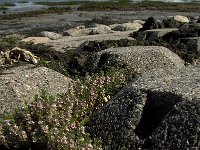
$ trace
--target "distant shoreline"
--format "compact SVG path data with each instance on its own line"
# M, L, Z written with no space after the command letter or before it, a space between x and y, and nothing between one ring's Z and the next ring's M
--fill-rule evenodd
M89 2L88 0L82 1L65 1L51 2L47 1L39 2L27 2L27 0L16 3L11 3L7 2L7 3L0 4L0 15L11 14L24 13L28 13L24 16L27 16L35 11L40 11L45 14L45 10L49 8L50 7L54 7L55 11L55 12L51 11L52 13L61 12L60 11L56 11L61 8L70 7L74 10L74 8L77 8L77 6L81 6L77 10L92 11L101 11L120 10L129 11L134 10L132 11L139 10L169 10L186 11L191 12L189 11L199 12L200 10L200 3L168 3L156 1L147 1L135 3L130 3L129 0L116 2L115 1L111 2ZM13 17L9 17L7 18L11 18ZM40 13L35 13L38 14Z

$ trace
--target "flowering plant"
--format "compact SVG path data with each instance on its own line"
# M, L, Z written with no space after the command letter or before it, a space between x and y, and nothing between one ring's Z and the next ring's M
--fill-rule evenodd
M35 148L44 149L78 149L83 150L100 149L105 148L102 143L100 139L95 139L91 140L89 134L85 132L85 126L91 114L93 113L103 105L122 87L128 82L129 78L125 75L125 71L122 69L120 70L112 70L106 73L102 72L97 74L87 75L83 80L77 79L74 84L70 86L67 93L57 95L56 97L49 95L47 95L43 90L40 95L35 95L34 101L15 111L15 113L8 115L4 114L4 118L0 123L0 147L11 149L37 149Z

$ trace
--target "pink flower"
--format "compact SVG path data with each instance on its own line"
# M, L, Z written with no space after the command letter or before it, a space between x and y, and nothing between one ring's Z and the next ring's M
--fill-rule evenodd
M69 144L70 148L74 148L75 143L74 142L71 138L70 140L70 143Z
M67 145L70 143L68 142L66 137L64 136L61 141L62 144Z
M76 127L76 124L73 122L70 127L73 129L77 128Z

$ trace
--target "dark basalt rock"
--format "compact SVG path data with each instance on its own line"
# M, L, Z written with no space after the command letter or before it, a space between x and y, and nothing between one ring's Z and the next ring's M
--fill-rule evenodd
M200 147L200 128L199 130L200 124L200 100L198 99L196 100L191 101L193 102L184 101L176 105L167 115L160 125L155 131L152 136L151 135L150 141L145 141L151 143L151 149L191 149L198 150Z
M199 17L197 16L190 16L189 18L190 22L188 23L193 24L194 24L198 22Z
M197 23L200 23L200 16L197 21Z
M199 91L199 68L192 67L190 68L184 68L180 70L175 69L171 70L163 69L155 71L151 71L141 75L125 87L101 108L92 115L87 125L87 131L94 137L101 137L104 142L109 146L109 149L121 149L125 145L127 150L138 149L193 149L197 150L200 145L200 93L194 91Z
M87 61L87 56L84 55L80 53L75 53L71 58L69 61L68 66L70 74L76 75L80 74L78 75L82 75L79 73L83 72L83 68L85 65L86 59Z
M144 22L143 28L142 28L138 31L143 31L151 29L159 29L164 27L163 23L159 21L158 21L152 17L149 17L145 23Z
M179 39L184 37L180 31L174 31L172 32L171 32L167 34L162 37L163 40L169 43L176 41L180 40Z
M163 36L169 33L174 31L178 31L178 29L176 28L166 28L162 29L153 29L140 32L136 32L139 34L132 34L136 40L143 41L153 41L161 39Z
M168 18L170 19L164 19L163 22L165 28L176 28L180 26L181 24L181 23L172 18Z
M200 36L200 25L196 24L191 24L193 25L184 25L180 27L179 26L179 31L174 31L169 33L164 36L163 37L162 39L168 42L178 41L180 38L192 37L196 37Z
M99 41L101 42L97 41L90 41L86 43L88 44L83 43L83 45L81 47L81 51L84 51L92 53L95 52L99 52L108 48L113 47L120 47L131 46L138 45L139 42L134 40L124 39L120 39L122 40L111 40Z
M20 46L21 47L25 49L27 49L35 55L39 57L41 62L38 65L44 66L48 68L52 69L64 75L69 75L68 70L68 64L67 64L71 55L71 53L70 52L66 53L63 53L55 50L48 46L47 46L40 44L36 45L32 44L21 43ZM47 62L49 63L44 63ZM72 53L74 53L73 51Z
M124 92L125 93L121 92L115 96L114 101L110 101L101 109L91 117L89 122L87 125L86 131L90 133L94 137L101 137L106 144L108 145L109 149L120 149L124 146L122 145L129 147L129 149L137 149L139 146L143 141L139 139L139 138L135 133L134 131L139 123L142 115L142 111L146 101L146 94L139 91L136 95L131 89L127 88ZM132 119L130 120L127 118L131 117ZM112 122L109 121L112 120Z
M199 57L200 55L200 38L198 37L191 37L187 38L182 38L180 39L180 43L184 43L186 46L188 50L193 51L193 53L196 53Z

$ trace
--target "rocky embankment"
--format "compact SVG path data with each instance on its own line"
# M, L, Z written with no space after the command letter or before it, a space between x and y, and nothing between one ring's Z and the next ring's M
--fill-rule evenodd
M111 99L91 116L87 125L87 131L93 137L100 137L109 147L109 149L120 149L125 145L130 149L191 149L198 150L200 146L200 72L199 64L200 48L200 18L194 19L178 15L160 20L150 17L146 21L140 20L135 20L131 22L120 24L105 25L101 24L94 24L78 26L64 31L60 34L46 31L39 33L37 37L30 37L22 38L19 44L20 48L15 48L8 51L1 51L0 60L2 70L0 74L0 102L1 110L8 110L22 105L26 99L30 99L42 89L52 93L64 92L73 81L69 76L79 75L84 76L86 72L93 73L98 72L102 70L105 71L113 67L129 67L137 72L137 76ZM21 66L15 64L28 61Z

